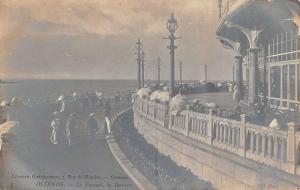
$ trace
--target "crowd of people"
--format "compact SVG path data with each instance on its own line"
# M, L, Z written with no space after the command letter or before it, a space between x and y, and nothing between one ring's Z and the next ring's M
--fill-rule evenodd
M57 105L55 110L53 113L53 119L51 123L51 131L50 140L52 144L66 144L71 147L74 143L75 138L81 135L79 128L84 125L89 138L89 142L94 145L96 141L96 135L100 132L105 135L111 133L111 119L112 111L111 100L116 104L120 103L120 93L116 93L113 98L109 97L104 97L104 94L101 92L96 92L94 93L86 93L82 95L78 95L77 93L73 93L73 97L68 99L64 96L59 96L56 103ZM103 125L101 128L95 114L100 111L104 111L104 118ZM83 125L82 121L87 121Z

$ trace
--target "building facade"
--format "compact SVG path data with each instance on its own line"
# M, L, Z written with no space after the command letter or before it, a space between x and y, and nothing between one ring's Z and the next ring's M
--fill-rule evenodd
M239 99L245 101L250 105L252 105L262 100L266 101L270 107L275 107L280 109L299 110L300 96L299 68L300 58L300 41L299 37L300 13L300 4L298 0L218 0L219 14L219 21L216 34L221 43L227 48L231 48L234 52L236 82Z

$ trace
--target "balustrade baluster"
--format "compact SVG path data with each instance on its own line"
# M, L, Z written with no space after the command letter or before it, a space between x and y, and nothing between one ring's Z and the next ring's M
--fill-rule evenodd
M192 122L193 132L191 133L196 134L197 134L197 130L196 125L195 118L192 118Z
M200 134L200 129L197 122L197 120L195 117L194 121L195 119L195 127L194 125L195 129L195 133L198 137Z
M202 120L198 120L199 124L199 127L201 136L204 136L204 131L203 124Z
M220 142L223 142L224 138L223 132L224 134L224 128L222 124L220 126Z
M278 142L278 137L273 137L275 138L274 141L274 159L277 160L278 160L278 150L279 152L278 148L279 149L278 145L279 147Z
M197 122L197 119L195 118L193 118L194 134L198 136L199 136L199 130Z
M192 118L190 118L190 123L189 121L190 127L190 133L193 134L195 133L194 124L194 119Z
M281 160L285 162L286 160L286 141L287 140L283 139L281 141L281 153L280 151L281 155Z
M224 144L227 144L228 130L228 129L224 124Z
M189 126L185 125L185 116L182 116L181 125L184 127L182 128L188 130L186 128Z
M219 141L220 139L220 126L217 124L215 124L216 128L216 140Z
M227 144L230 145L231 143L231 128L228 124L227 129Z
M272 150L272 146L273 148L272 143L273 145L272 140L272 136L270 135L268 135L268 157L271 158L272 158L272 152L273 154Z
M207 132L208 134L207 129L207 123L208 122L204 121L204 136L207 136Z
M236 128L234 127L233 129L232 142L233 147L237 146L236 145Z
M181 131L184 126L181 124L182 120L182 116L179 116L178 119L178 127Z
M198 119L196 117L195 120L195 132L198 137L201 135L201 130Z
M239 127L237 130L237 146L240 147L240 139L241 131Z
M250 131L249 130L250 136L250 149L253 154L254 151L254 132Z
M261 150L260 149L261 145L260 144L260 134L258 133L256 133L256 154L258 154L259 155Z
M261 137L262 138L261 143L261 152L264 157L266 154L266 135L263 134Z

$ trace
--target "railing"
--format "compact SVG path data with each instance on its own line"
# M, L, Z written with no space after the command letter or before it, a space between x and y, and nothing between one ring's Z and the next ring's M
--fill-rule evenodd
M284 170L288 170L287 159L287 153L288 133L287 131L277 130L267 127L254 125L252 124L247 124L246 129L246 134L247 138L246 145L246 157L263 163L275 167L280 167Z
M134 109L142 115L163 127L197 141L227 152L264 164L290 173L300 175L300 134L299 127L292 123L287 123L288 127L287 130L274 129L269 127L256 125L246 122L246 118L244 114L241 115L241 119L240 121L214 116L210 110L209 114L198 113L188 110L176 113L171 112L169 118L167 110L167 106L149 101L144 99L137 99L134 105ZM144 106L148 106L146 115L143 109L137 109ZM170 120L169 127L167 123L168 118ZM156 114L160 111L159 118Z
M207 138L208 134L208 127L207 129L208 124L208 120L207 115L194 112L188 112L189 123L189 127L188 136L189 136L193 139L203 142L205 142Z
M213 117L213 122L214 134L213 145L216 147L235 153L240 154L241 142L240 136L243 124L242 122L231 120L224 118L217 117Z
M156 103L145 99L136 98L134 105L134 110L137 111L146 117L150 119L158 124L162 126L166 126L168 111L167 105L163 104Z

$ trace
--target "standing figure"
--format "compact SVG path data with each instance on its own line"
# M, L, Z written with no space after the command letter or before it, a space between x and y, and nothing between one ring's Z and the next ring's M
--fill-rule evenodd
M118 90L114 96L114 102L117 104L119 104L121 99L120 94L120 93Z
M97 104L99 107L103 106L103 94L100 90L99 92L96 92L98 100L97 99Z
M106 117L110 117L111 115L111 104L109 99L105 101L104 110L105 108L105 114L104 112L105 116Z
M233 100L235 101L239 101L239 94L237 90L237 86L235 85L234 84L233 91Z
M61 121L58 115L58 112L55 112L53 113L55 118L53 120L51 123L51 126L52 130L50 140L52 144L58 144L58 136L59 136L58 134L61 127Z
M111 123L110 119L111 115L111 104L109 100L108 99L105 103L105 114L104 112L105 116L105 124L104 122L105 126L104 124L105 132L107 132L109 135L111 132Z
M88 120L87 121L87 126L90 138L90 143L93 144L95 143L96 139L96 135L98 131L99 128L98 123L94 116L95 116L95 113L91 113L89 116Z
M70 147L73 143L74 138L75 134L75 131L78 125L78 123L76 117L76 113L71 113L67 121L66 128L66 134L68 142L68 144Z
M111 134L111 122L109 118L110 117L105 117L105 119L103 125L103 129L102 134L105 136Z
M89 111L90 107L90 103L88 95L86 94L83 98L83 104L82 102L83 107L82 108L84 112L85 112Z

